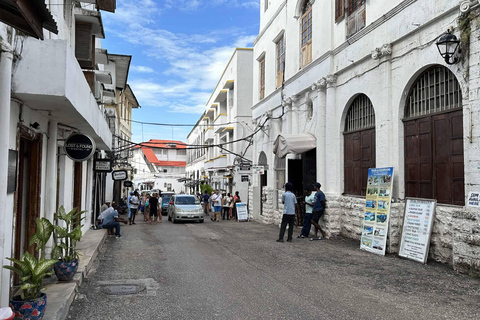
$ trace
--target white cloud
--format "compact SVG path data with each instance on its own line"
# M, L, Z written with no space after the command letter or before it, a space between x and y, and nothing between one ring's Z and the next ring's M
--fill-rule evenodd
M130 65L130 70L135 72L142 73L153 73L154 71L151 67L145 66Z

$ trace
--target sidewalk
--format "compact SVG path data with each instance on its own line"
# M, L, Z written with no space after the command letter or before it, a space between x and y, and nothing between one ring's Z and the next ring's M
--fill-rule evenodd
M79 269L71 282L61 282L57 281L53 283L46 285L46 291L48 299L48 303L45 315L45 319L52 320L62 320L66 319L70 306L74 299L79 286L82 284L83 280L89 272L100 249L103 245L107 236L107 230L99 230L95 231L89 230L82 238L81 242L77 243L77 248L80 252Z

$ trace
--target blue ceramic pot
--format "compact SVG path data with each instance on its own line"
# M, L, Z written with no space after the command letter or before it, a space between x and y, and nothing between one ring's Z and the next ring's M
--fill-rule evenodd
M75 261L69 262L64 262L60 261L54 264L53 268L57 277L60 281L68 281L72 280L78 268L78 259L73 260Z
M14 320L24 319L37 320L42 320L44 316L47 303L47 295L43 292L40 297L36 299L30 300L21 300L19 296L14 297L10 302L10 307L15 314Z

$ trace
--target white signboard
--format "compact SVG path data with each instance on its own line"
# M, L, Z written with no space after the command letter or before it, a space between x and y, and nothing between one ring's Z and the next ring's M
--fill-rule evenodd
M403 228L399 256L426 264L427 261L435 210L436 200L424 199L407 198L405 208Z
M236 203L237 215L237 221L248 221L248 211L247 204L245 203Z
M469 192L467 202L467 206L471 207L475 207L480 208L480 192Z
M387 167L385 168L370 168L368 172L366 196L366 202L364 211L362 235L360 249L381 255L385 255L388 230L393 183L394 171L393 167Z
M262 174L263 176L264 172L264 167L262 166L253 166L251 170L252 172L252 174Z

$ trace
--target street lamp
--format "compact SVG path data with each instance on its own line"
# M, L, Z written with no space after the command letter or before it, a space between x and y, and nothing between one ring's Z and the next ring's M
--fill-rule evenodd
M440 36L436 43L439 52L444 59L447 64L452 65L458 62L458 58L454 57L455 54L459 46L460 42L455 35L454 36L451 32L448 28L447 32Z

